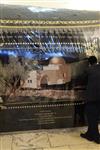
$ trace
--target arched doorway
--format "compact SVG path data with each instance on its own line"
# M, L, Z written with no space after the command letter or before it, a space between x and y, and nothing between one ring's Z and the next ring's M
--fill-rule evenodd
M40 85L42 89L44 89L48 87L48 77L49 76L45 75L41 78Z

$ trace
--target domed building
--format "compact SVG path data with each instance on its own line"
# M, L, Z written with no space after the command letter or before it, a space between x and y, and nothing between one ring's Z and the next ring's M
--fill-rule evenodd
M55 57L51 59L49 63L49 65L45 66L43 66L43 69L39 71L40 70L36 71L30 71L30 72L27 79L25 81L25 85L24 83L23 88L29 88L33 89L36 88L36 89L40 88L40 89L45 86L48 85L46 86L57 85L62 85L67 83L71 81L71 69L70 64L66 64L64 59L61 57ZM29 82L30 80L31 82L31 83Z
M70 81L71 80L70 65L65 63L65 60L61 57L55 57L51 59L48 66L44 66L43 69L42 73L40 74L42 74L41 81L40 80L41 84L44 84L43 81L47 81L47 83L45 84L50 85L57 85L64 84ZM43 79L47 78L46 79L46 80Z

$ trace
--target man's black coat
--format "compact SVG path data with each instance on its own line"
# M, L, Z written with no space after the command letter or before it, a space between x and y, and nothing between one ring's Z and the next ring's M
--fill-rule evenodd
M100 101L100 64L94 64L96 65L92 65L91 68L90 66L86 72L87 84L87 93L86 91L87 98L87 102L92 101Z

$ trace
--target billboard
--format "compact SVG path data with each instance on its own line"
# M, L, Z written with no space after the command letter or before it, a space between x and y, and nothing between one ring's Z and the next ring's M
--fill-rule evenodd
M99 26L99 20L87 19L87 21L81 20L78 21L76 20L73 21L59 18L51 19L46 18L49 13L44 13L43 11L45 19L43 21L43 14L39 13L36 21L36 14L33 15L33 20L31 15L28 15L32 18L26 20L23 15L24 20L21 19L22 16L16 16L18 17L15 21L14 18L9 20L5 19L1 18L0 43L0 119L0 131L6 131L25 130L47 128L54 128L71 127L79 125L84 124L84 117L83 113L84 109L86 84L82 77L84 73L88 66L87 58L92 55L96 55L99 61L100 40L99 33L100 33ZM64 10L58 13L64 17ZM4 18L6 17L5 14L4 12Z

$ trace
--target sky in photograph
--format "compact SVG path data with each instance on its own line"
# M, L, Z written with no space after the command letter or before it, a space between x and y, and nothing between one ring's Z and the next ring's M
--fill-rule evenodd
M1 5L2 4L6 4L21 5L28 5L41 7L54 8L62 8L67 9L82 10L91 10L100 11L100 0L0 0Z

